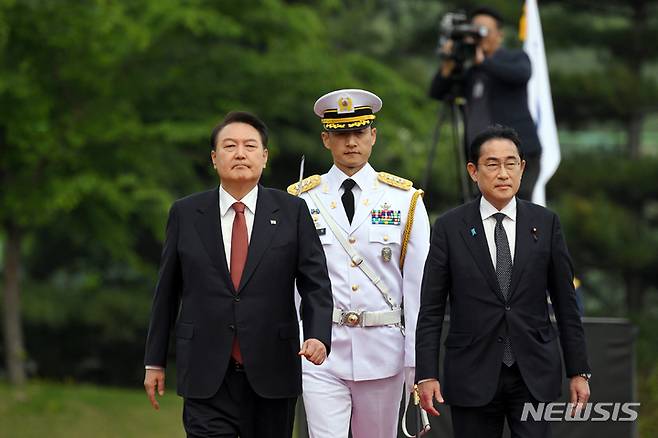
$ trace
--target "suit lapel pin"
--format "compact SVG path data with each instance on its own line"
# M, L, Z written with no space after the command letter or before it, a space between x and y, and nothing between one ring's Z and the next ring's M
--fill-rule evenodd
M538 240L538 232L536 227L532 227L531 229L531 233L535 242L539 241Z
M276 225L277 223L278 222L274 219L270 219L270 224L272 225Z
M476 236L477 232L476 234L476 230L474 227L470 229L470 232L471 236L474 236L472 237Z

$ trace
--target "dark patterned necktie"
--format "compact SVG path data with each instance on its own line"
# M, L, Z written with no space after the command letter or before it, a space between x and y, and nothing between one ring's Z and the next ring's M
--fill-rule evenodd
M239 285L247 258L248 248L248 235L245 214L245 204L241 202L235 202L232 206L235 212L232 230L231 243L230 274L236 293L239 293ZM233 340L231 356L237 363L242 363L242 359L237 334Z
M341 198L344 208L346 214L349 222L351 224L354 215L355 207L354 196L352 190L356 183L354 180L347 178L342 184L343 189L344 187L344 192Z
M497 213L493 215L496 221L494 233L494 237L496 249L496 273L500 289L506 302L509 298L512 268L512 261L509 242L502 222L506 215L502 213ZM515 360L512 351L510 337L505 335L504 340L503 363L509 367L513 364Z

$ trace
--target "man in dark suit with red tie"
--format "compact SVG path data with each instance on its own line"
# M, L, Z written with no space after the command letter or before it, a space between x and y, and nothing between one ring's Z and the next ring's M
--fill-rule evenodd
M324 361L330 349L333 301L324 253L305 201L278 190L270 189L258 184L268 156L266 126L253 114L233 111L213 131L211 137L211 159L220 179L220 187L175 201L170 210L157 285L155 291L145 354L145 389L154 408L159 409L155 394L163 395L170 330L175 327L177 391L184 399L183 421L188 437L290 438L292 434L296 399L301 392L301 356L317 365ZM299 333L294 298L295 283L300 294L305 339L300 350Z
M432 414L438 415L432 399L450 404L455 438L500 438L506 419L513 437L543 438L550 435L549 422L522 421L524 404L554 401L560 394L562 370L556 332L549 317L547 292L554 308L567 375L570 380L570 401L581 406L588 401L590 372L584 336L573 284L573 268L557 215L549 210L516 197L525 165L518 137L512 128L498 126L487 129L473 139L467 169L483 196L439 216L434 227L429 254L425 266L416 336L416 370L422 407ZM438 379L441 332L447 298L450 298L450 327L445 343L444 369L441 384Z

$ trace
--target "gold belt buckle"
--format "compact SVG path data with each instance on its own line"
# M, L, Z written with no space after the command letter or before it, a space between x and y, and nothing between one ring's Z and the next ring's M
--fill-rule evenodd
M342 319L344 324L351 327L355 327L360 325L361 321L360 315L358 312L354 311L347 311L349 312L345 312Z

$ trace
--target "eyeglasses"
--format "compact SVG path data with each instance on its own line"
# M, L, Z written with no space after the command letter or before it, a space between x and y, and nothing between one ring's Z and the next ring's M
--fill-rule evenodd
M508 171L512 172L518 169L521 163L520 161L516 160L509 160L502 162L496 160L492 160L481 164L485 169L488 173L494 173L503 167Z

